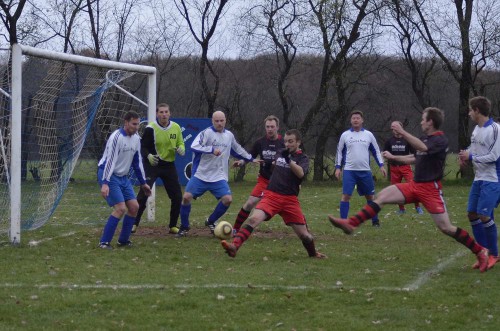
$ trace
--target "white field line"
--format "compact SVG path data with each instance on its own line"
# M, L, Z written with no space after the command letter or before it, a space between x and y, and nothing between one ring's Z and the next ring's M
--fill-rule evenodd
M67 237L76 234L75 230L70 232L66 233L52 238L52 237L42 239L37 241L38 240L32 240L28 242L28 244L30 247L39 245L41 243L49 241L55 239Z
M395 287L375 287L371 288L361 287L346 287L341 285L325 286L313 286L303 285L291 286L269 285L257 285L249 284L245 285L237 284L181 284L175 285L153 284L138 284L134 285L120 284L88 284L84 285L78 284L34 284L6 283L0 285L1 288L25 288L48 289L89 290L101 289L122 290L173 289L181 290L194 289L246 289L269 290L283 290L292 291L315 290L342 290L353 291L357 290L370 291L409 291L408 289Z
M442 271L452 263L458 258L463 256L469 251L460 250L445 260L441 262L434 267L426 271L421 273L414 281L405 286L409 291L415 291L417 290L426 283L427 283L432 276Z

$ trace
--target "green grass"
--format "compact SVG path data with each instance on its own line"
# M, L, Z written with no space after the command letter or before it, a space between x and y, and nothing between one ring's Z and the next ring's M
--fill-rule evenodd
M265 330L498 330L500 326L500 306L498 302L500 268L495 268L484 274L470 268L475 258L465 247L438 232L428 215L417 216L409 205L407 214L400 217L395 215L396 206L388 206L380 213L382 228L376 229L364 224L354 236L346 236L326 222L327 213L338 214L340 183L304 183L300 198L318 249L329 256L324 260L310 259L299 241L277 216L258 230L272 231L276 236L255 236L244 244L235 259L227 257L216 239L205 236L176 239L168 235L156 237L134 236L134 248L105 251L96 248L105 219L95 215L110 211L99 197L97 186L81 188L76 184L71 188L77 196L79 190L94 190L94 197L101 205L101 210L88 209L86 218L62 218L57 215L71 211L58 210L52 220L39 230L22 232L22 243L19 248L6 244L0 246L0 329L7 330ZM445 195L453 222L466 229L470 228L465 216L468 184L458 181L445 183ZM253 186L253 181L231 184L234 195L233 204L224 219L231 222ZM194 227L202 228L204 219L215 205L213 197L206 195L193 203L192 220ZM168 204L162 188L158 193L158 221L146 225L163 228L167 226ZM363 199L353 195L351 212L363 206ZM379 180L379 189L388 183Z

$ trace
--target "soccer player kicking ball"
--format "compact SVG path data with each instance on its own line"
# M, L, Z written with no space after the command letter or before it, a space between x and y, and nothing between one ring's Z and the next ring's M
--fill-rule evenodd
M250 236L253 231L259 224L272 218L274 215L279 214L283 219L286 225L291 226L294 231L301 240L310 257L319 258L325 258L326 256L316 250L313 236L308 230L305 217L302 212L299 201L297 197L299 193L299 187L309 168L309 159L299 148L301 140L301 136L298 130L293 129L286 132L284 139L286 149L277 153L275 160L275 167L268 186L264 192L262 200L259 202L246 222L237 233L231 243L224 240L220 242L230 257L235 257L238 250L241 246Z
M378 213L385 204L404 204L421 202L430 214L439 230L467 247L476 255L480 272L486 272L488 265L488 250L480 245L464 230L451 224L443 198L441 181L443 174L448 146L448 139L439 129L444 120L444 114L440 109L430 107L423 110L421 126L424 135L419 139L405 131L399 123L392 123L391 128L400 134L413 146L416 151L415 155L395 156L386 151L382 155L390 160L395 160L407 163L415 163L415 170L414 181L407 183L401 183L389 186L382 190L373 201L369 201L357 214L347 219L342 219L329 215L328 217L333 226L340 228L347 234L352 234L355 228Z

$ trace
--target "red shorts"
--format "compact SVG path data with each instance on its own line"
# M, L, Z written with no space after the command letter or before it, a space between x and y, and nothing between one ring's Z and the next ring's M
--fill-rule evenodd
M299 201L297 196L291 195L283 195L272 191L266 190L261 201L257 205L255 208L264 211L268 216L267 220L271 219L274 215L278 214L282 217L284 222L286 225L293 224L300 224L305 225L306 221L305 217L302 212Z
M269 183L269 180L259 175L257 179L257 183L253 189L250 195L258 198L262 198L262 196L267 187Z
M413 179L413 173L412 169L410 165L401 165L399 166L395 165L391 165L390 168L390 180L391 184L401 183L404 178L406 182L411 182Z
M412 181L412 182L395 184L397 188L401 191L405 199L405 204L412 203L421 202L426 209L431 214L441 214L447 212L442 191L442 185L440 181L419 183Z

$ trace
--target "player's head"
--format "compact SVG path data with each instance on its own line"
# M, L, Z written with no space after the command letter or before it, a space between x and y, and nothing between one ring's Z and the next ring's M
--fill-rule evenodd
M221 111L215 111L212 116L212 124L216 131L221 132L224 130L226 122L226 118L225 114Z
M401 134L394 130L392 130L394 137L399 138L403 137L402 136ZM403 126L402 122L398 121L393 121L391 124L391 128L393 124L396 123L400 125L402 128Z
M289 153L294 153L299 147L301 143L301 134L299 130L295 129L291 129L287 131L286 132L284 137L285 147L291 152Z
M434 107L429 107L424 109L422 116L421 126L424 133L427 133L435 131L439 129L444 121L444 113L441 109Z
M469 116L471 116L471 111L474 112L478 112L482 115L486 117L489 117L491 113L491 103L489 99L485 97L481 96L476 96L478 97L474 97L469 100Z
M272 115L268 115L264 121L265 125L266 135L269 139L276 139L278 135L279 124L279 120L276 116Z
M168 124L171 114L169 105L165 103L161 103L157 105L156 110L156 116L159 123L164 126Z
M134 111L128 111L124 116L124 129L126 133L126 134L130 136L136 133L137 133L139 126L140 122L140 118L138 114Z
M355 110L350 113L350 121L352 129L353 129L356 131L360 130L362 128L364 120L364 116L363 112L358 110Z

